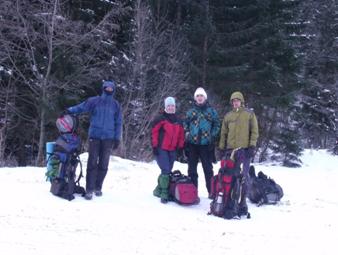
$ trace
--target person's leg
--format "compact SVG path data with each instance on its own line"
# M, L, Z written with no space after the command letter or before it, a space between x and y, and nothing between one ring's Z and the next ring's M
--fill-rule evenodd
M241 197L239 205L239 214L242 215L246 215L248 212L248 208L246 200L248 191L250 187L249 187L250 182L249 181L250 175L249 177L250 162L250 158L248 155L247 151L244 149L239 152L239 160L242 165L242 169L241 192Z
M156 158L157 163L161 170L161 174L159 177L158 181L160 194L161 202L163 203L167 203L169 199L169 175L171 171L170 164L170 152L160 149L158 149L158 154Z
M101 193L103 183L106 176L108 170L109 160L110 158L113 141L112 139L104 139L106 140L101 140L101 144L99 154L99 160L97 176L95 186L95 191L96 195L102 195L102 191Z
M89 141L88 160L87 164L86 181L86 199L90 199L92 198L92 194L95 188L96 174L97 176L98 166L99 151L100 145L100 140L96 139L90 139Z
M200 146L199 147L199 153L203 169L205 178L206 186L208 193L209 195L211 191L211 179L213 176L213 168L211 155L207 145L202 145Z
M197 188L198 186L198 178L197 167L199 158L199 154L197 145L189 144L188 143L189 148L188 161L188 175L191 179L193 183Z

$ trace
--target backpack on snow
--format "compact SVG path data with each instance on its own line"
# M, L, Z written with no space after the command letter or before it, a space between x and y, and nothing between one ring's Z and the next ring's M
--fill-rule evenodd
M265 204L276 204L283 196L284 195L283 190L279 184L278 184L272 179L263 173L262 171L258 172L258 173L256 177L254 166L250 166L249 174L250 178L250 184L251 182L250 188L248 192L248 197L252 203L256 203L259 206Z
M179 170L174 170L170 175L169 196L170 200L177 202L178 204L185 205L189 205L198 204L199 202L198 194L196 186L193 184L191 178L182 174Z
M57 119L56 124L60 134L55 142L54 149L47 159L50 166L46 173L47 178L51 183L50 192L54 195L69 200L74 199L74 193L85 195L85 189L80 186L79 182L82 176L82 165L79 156L81 141L75 131L76 131L78 124L78 120L76 117L69 115L65 115ZM80 171L77 177L76 171L79 164L80 168Z
M211 192L210 196L213 200L210 204L210 208L209 215L213 215L227 219L240 218L239 209L239 204L241 197L242 181L241 168L234 163L231 159L226 160L221 160L221 167L219 170L218 174L214 176L211 180ZM250 217L249 212L247 217Z

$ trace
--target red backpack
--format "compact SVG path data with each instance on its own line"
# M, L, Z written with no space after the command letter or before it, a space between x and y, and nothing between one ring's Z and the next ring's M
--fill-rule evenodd
M178 204L185 205L192 205L197 204L199 203L199 199L197 189L195 185L191 181L190 177L184 175L178 170L174 170L170 175L170 181L169 192L170 200L177 202Z
M210 210L208 214L213 215L227 219L240 218L239 211L239 204L241 193L242 182L241 171L240 167L236 167L232 160L221 160L221 167L217 175L212 178L211 183L211 196L213 200L210 205Z

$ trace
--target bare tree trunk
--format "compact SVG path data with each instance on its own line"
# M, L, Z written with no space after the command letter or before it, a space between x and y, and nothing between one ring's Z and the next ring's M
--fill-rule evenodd
M47 96L47 88L49 80L49 78L52 66L53 56L53 46L55 19L56 14L58 5L58 0L55 0L54 5L52 18L49 30L48 39L48 64L46 73L43 80L42 87L42 95L41 97L42 107L40 107L41 114L40 115L41 118L40 123L39 150L38 148L37 163L40 166L44 165L43 164L44 152L45 132L46 110L45 106L48 99Z

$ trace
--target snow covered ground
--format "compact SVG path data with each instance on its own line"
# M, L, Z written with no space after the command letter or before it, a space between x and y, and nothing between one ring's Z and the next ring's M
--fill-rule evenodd
M0 223L0 253L5 255L18 254L30 255L73 254L111 255L116 254L157 254L161 255L202 254L260 254L317 254L337 254L338 228L338 157L330 155L325 151L305 151L303 158L303 168L291 169L278 166L256 164L256 172L261 170L276 180L284 189L284 196L279 205L258 207L249 203L249 210L253 218L238 220L226 220L208 215L210 201L207 197L202 170L199 170L201 204L183 207L171 202L165 205L160 203L158 198L153 197L152 193L159 171L155 163L142 163L125 160L111 156L110 168L105 183L102 197L96 197L91 201L86 201L81 196L70 202L53 196L49 191L49 186L44 177L45 169L32 167L18 168L0 168L0 192L1 196ZM180 169L186 174L187 166L176 162L175 169ZM83 153L82 158L85 166L87 155Z

